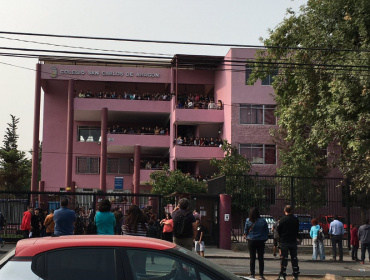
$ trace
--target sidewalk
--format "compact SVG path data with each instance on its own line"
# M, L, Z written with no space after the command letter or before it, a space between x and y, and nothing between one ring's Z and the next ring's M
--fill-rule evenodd
M207 258L219 258L240 259L249 259L249 252L245 251L239 251L225 250L214 247L208 246L210 247L206 247L205 256ZM303 248L299 248L298 253L298 257L299 261L320 262L320 259L316 260L312 260L312 246ZM337 263L349 262L353 263L353 262L348 252L348 249L343 249L343 262L339 262ZM273 257L272 253L268 252L271 250L266 250L265 259L269 260L277 259L279 258L278 254L276 259ZM326 251L326 260L324 261L329 261L333 263L335 262L330 260L332 257L330 252L329 254L327 249ZM339 254L338 250L336 254Z

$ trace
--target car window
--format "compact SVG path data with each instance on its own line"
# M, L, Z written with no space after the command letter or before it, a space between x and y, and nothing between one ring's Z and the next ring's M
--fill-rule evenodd
M163 254L163 253L144 250L127 250L130 265L134 280L140 280L144 279L149 280L204 280L210 280L219 279L209 275L204 271L200 273L199 269L194 265L186 261L184 261L171 255Z
M30 280L36 280L40 279L37 275L32 272L31 267L31 261L8 261L0 270L0 279L23 280L25 279Z
M105 279L116 280L116 267L115 252L113 248L73 248L48 252L45 254L46 269L46 279L57 280L84 280ZM41 267L36 262L35 267Z

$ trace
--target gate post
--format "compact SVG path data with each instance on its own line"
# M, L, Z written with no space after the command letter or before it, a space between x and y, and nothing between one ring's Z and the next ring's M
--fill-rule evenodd
M220 196L219 215L220 213L219 222L219 230L220 234L218 235L220 236L219 241L219 247L220 249L231 250L231 199L231 195L221 194Z

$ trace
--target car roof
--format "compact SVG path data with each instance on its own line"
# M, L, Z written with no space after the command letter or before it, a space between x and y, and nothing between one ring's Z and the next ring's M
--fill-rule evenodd
M176 247L176 244L157 239L137 236L125 236L119 235L115 236L109 235L73 235L71 236L48 237L38 238L32 238L20 240L16 246L15 257L31 257L43 252L51 250L74 247L121 247L142 248L160 250L170 249Z

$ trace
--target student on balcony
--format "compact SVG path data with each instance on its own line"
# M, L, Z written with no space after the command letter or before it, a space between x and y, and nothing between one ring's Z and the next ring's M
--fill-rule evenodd
M200 141L199 137L196 137L194 141L194 146L200 146Z
M103 97L103 93L100 91L97 96L99 98L97 99L102 99Z
M217 107L218 110L222 110L223 109L223 105L221 100L218 100Z
M182 145L187 146L189 145L189 143L186 137L185 138L184 136Z
M181 136L178 136L177 140L176 141L176 145L183 145L183 140Z
M85 94L83 90L81 90L78 96L80 98L85 98Z
M189 109L193 109L194 107L193 101L190 99L188 99L188 104L187 108Z
M212 99L208 105L208 109L217 109L217 107L213 100Z
M159 135L160 134L160 130L157 125L154 130L154 135Z
M211 146L216 146L215 142L211 136L209 144Z
M165 134L165 131L161 126L160 131L160 133L158 134L163 135Z

